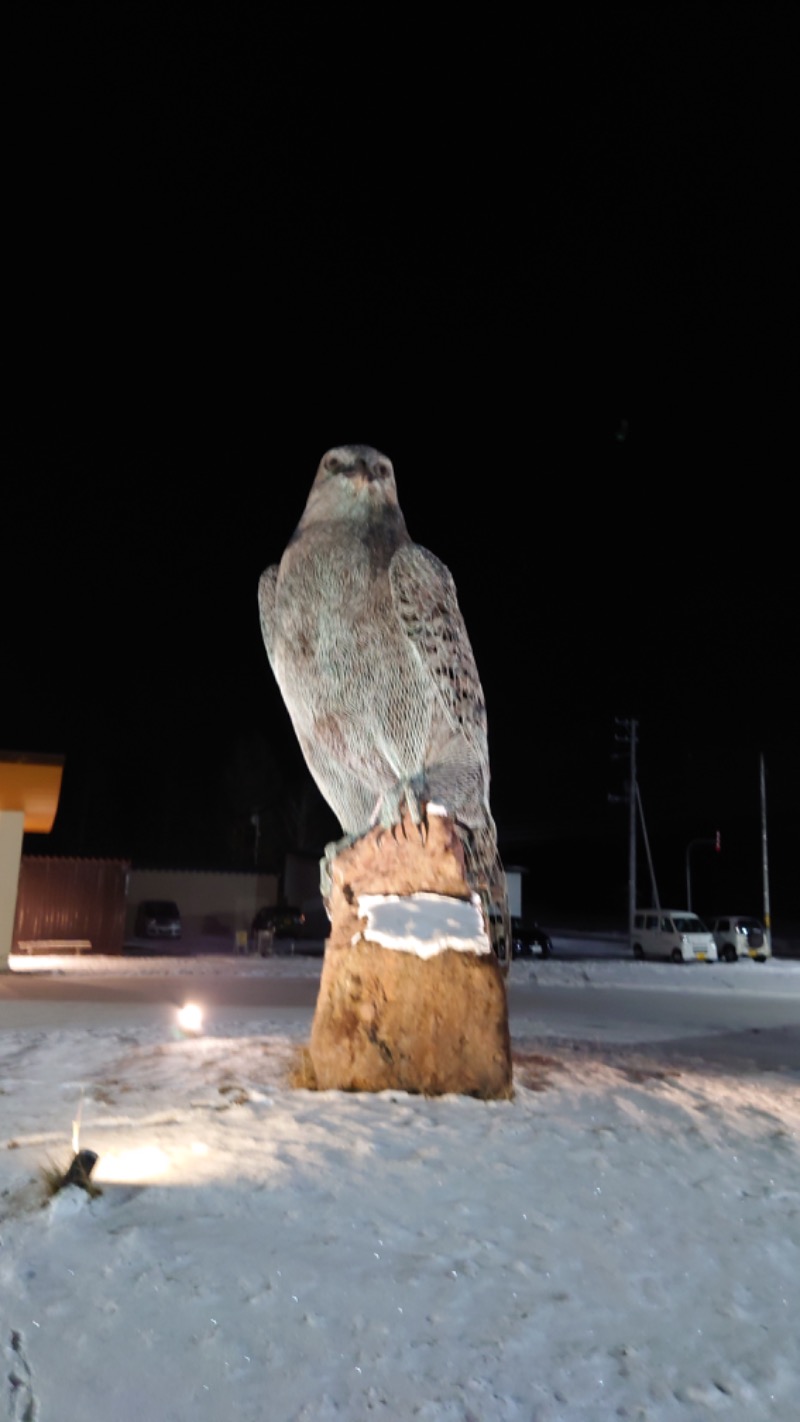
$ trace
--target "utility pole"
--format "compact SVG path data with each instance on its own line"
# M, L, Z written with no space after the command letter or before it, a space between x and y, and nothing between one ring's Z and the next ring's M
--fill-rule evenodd
M769 945L772 946L771 918L768 867L766 808L765 773L764 756L761 752L760 759L761 830L762 859L763 909L764 926L767 932Z
M643 837L648 860L653 900L653 906L660 917L660 903L651 852L648 838L639 788L637 783L635 790L638 806Z
M637 787L636 754L638 722L634 719L615 718L616 729L614 737L616 743L629 746L629 768L626 795L612 795L608 797L611 802L618 803L627 801L629 810L629 866L628 889L628 933L632 936L634 916L636 909L636 887L637 877L636 844ZM622 759L623 755L619 753L613 758Z

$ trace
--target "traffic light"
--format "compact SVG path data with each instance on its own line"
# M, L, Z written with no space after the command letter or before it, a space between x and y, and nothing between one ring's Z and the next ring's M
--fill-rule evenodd
M720 831L717 829L715 839L715 848L716 852L721 852L721 844Z

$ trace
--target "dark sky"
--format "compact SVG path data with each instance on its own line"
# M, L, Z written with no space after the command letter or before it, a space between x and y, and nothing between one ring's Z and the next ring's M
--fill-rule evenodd
M343 31L340 19L277 20L248 5L209 19L203 7L33 6L20 9L6 228L10 427L3 480L3 690L0 748L65 754L64 792L53 834L25 841L29 852L125 855L141 866L251 867L253 810L262 812L262 854L289 844L315 853L336 828L314 796L261 644L255 601L259 572L279 556L299 517L321 454L337 442L373 443L392 458L409 531L452 569L487 697L495 815L506 860L528 866L534 905L627 907L627 814L607 797L622 788L624 766L612 759L615 716L638 720L640 785L663 899L684 898L685 845L722 830L723 854L694 857L700 907L761 911L760 755L765 756L773 917L800 912L796 859L798 790L794 390L789 362L789 170L781 160L789 109L784 12L605 16L575 10L532 31L493 23L454 31L398 12L370 30Z

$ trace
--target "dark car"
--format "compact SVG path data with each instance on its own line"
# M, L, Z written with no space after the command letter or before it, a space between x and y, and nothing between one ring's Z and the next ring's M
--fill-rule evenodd
M539 957L546 958L552 955L552 941L548 933L538 923L523 924L514 918L512 922L512 959Z
M175 901L163 900L146 900L138 906L135 925L135 936L159 939L180 939L182 935L182 923L179 909Z
M252 922L250 932L251 949L264 956L272 952L293 952L293 942L302 938L305 927L305 915L299 907L291 906L265 906L257 912ZM274 948L273 943L279 943L280 947Z

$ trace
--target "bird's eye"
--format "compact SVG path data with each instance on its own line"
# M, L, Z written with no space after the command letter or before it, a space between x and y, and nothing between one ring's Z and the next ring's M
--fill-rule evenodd
M390 465L385 461L377 461L376 470L380 477L384 478L389 477L390 471Z
M325 462L326 470L331 473L340 473L344 466L343 462L336 456L330 456Z

